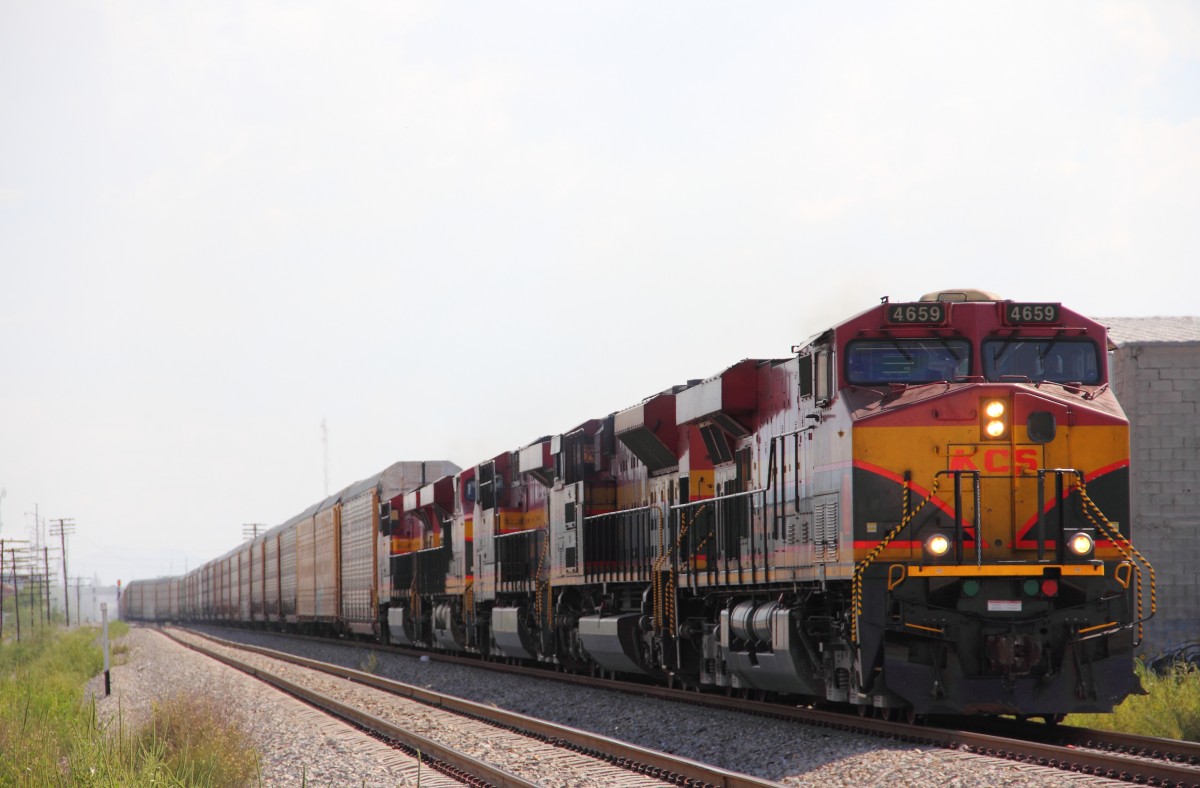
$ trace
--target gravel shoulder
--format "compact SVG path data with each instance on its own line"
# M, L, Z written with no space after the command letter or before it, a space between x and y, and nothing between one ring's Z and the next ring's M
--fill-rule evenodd
M113 730L138 728L149 720L152 704L182 693L201 692L219 697L230 718L246 732L262 753L260 783L264 786L448 786L460 784L424 767L419 774L416 761L350 726L333 719L251 677L175 643L150 628L134 627L127 635L113 642L128 649L115 657L110 671L112 694L105 697L103 675L94 676L87 688L87 695L95 700L98 718Z

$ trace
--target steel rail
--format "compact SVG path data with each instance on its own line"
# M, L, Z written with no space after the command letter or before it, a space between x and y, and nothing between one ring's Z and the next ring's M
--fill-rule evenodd
M979 730L1013 738L1032 738L1045 742L1067 746L1114 751L1155 759L1200 766L1200 742L1164 738L1112 731L1104 731L1065 725L1046 726L1024 724L1014 719L993 719L979 726Z
M474 777L475 784L505 788L538 788L536 784L420 735L394 725L386 721L271 673L199 644L188 642L163 629L164 633L178 643L263 681L316 707L415 751L418 758L429 759L431 766L451 776L469 782Z
M1136 783L1166 786L1200 786L1200 744L1189 742L1057 725L1025 724L991 717L981 721L976 730L959 730L924 724L912 724L827 710L683 690L657 685L607 679L455 655L420 652L416 650L345 641L341 644L377 649L395 653L426 656L433 660L478 667L581 686L598 687L655 698L759 715L851 732L960 750L1068 771L1099 775ZM239 644L239 648L260 649Z
M699 784L721 788L779 788L782 784L719 768L689 759L649 749L602 735L481 704L339 665L314 660L263 647L239 643L196 632L191 633L223 646L255 653L358 683L439 708L540 738L552 744L570 747L618 766L671 782L693 785ZM181 641L194 648L201 647Z

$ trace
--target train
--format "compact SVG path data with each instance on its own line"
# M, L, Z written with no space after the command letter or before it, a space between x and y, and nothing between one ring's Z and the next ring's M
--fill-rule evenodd
M852 707L877 717L1012 714L1055 722L1072 712L1107 712L1140 687L1133 655L1155 606L1154 570L1131 542L1128 422L1110 386L1105 326L1056 302L1015 302L978 289L936 291L904 303L886 298L773 359L744 359L710 377L663 389L638 403L463 468L445 461L402 461L329 497L183 576L131 581L120 599L122 617L133 620L219 623L364 638L413 647L760 698Z

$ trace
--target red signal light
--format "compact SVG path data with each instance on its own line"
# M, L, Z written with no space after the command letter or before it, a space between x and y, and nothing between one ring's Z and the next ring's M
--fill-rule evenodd
M1055 579L1044 579L1041 585L1041 591L1044 596L1049 597L1053 597L1057 596L1059 589L1059 582Z

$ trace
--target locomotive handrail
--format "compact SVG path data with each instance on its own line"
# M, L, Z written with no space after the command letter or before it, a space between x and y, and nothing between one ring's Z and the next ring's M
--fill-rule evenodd
M955 562L961 565L963 558L962 552L964 539L964 528L962 516L962 497L961 476L970 474L973 478L973 521L975 532L975 549L977 566L981 566L983 562L983 545L981 529L981 495L980 484L981 472L977 470L956 469L950 470L938 471L935 476L949 475L954 477L955 519Z
M659 507L655 506L644 506L634 508L622 509L585 516L582 521L585 523L603 518L609 518L613 517L654 511Z
M929 493L916 508L909 510L907 500L910 481L907 474L904 480L905 494L905 512L900 523L889 532L854 569L851 584L850 641L857 644L858 620L862 613L862 577L868 567L875 559L908 525L928 502L935 497L940 481L940 474L935 474L933 485Z
M1079 491L1084 515L1091 521L1097 532L1106 535L1126 560L1114 570L1114 579L1127 590L1132 578L1137 608L1137 619L1138 633L1135 645L1141 642L1143 637L1143 624L1156 614L1156 574L1152 565L1111 523L1086 491L1086 476L1082 470L1074 468L1055 468L1038 470L1038 509L1037 530L1038 562L1045 561L1045 475L1051 473L1055 475L1055 499L1059 502L1056 535L1056 560L1060 563L1064 561L1065 508L1062 504L1065 490L1064 477L1073 476L1075 480L1074 489ZM1145 616L1141 577L1143 564L1150 575L1149 593L1150 599L1150 614ZM1119 573L1122 566L1126 567L1124 579Z
M1115 567L1113 573L1113 577L1124 589L1128 589L1133 573L1135 567L1130 561L1123 561ZM1124 570L1124 576L1122 576L1122 570Z
M1052 469L1039 469L1037 473L1038 497L1037 542L1038 562L1045 561L1045 475L1052 472L1055 476L1055 500L1061 502L1063 498L1064 489L1063 476L1069 474L1082 475L1079 470L1071 468L1056 468ZM1058 505L1058 513L1057 532L1055 541L1056 561L1061 564L1064 558L1063 553L1063 539L1065 528L1065 507Z
M1103 512L1087 493L1086 486L1086 478L1081 471L1076 471L1077 485L1081 499L1085 504L1084 513L1101 532L1105 533L1121 553L1133 566L1137 612L1137 632L1137 639L1134 645L1138 645L1143 641L1144 623L1156 614L1156 573L1151 563L1120 532L1119 528L1114 528ZM1141 569L1139 563L1145 566L1150 576L1149 590L1150 602L1150 615L1144 615L1143 593L1141 582Z
M669 507L671 512L687 508L696 507L706 504L747 497L760 493L766 493L770 488L769 484L767 487L760 488L701 499L679 504L674 504Z

